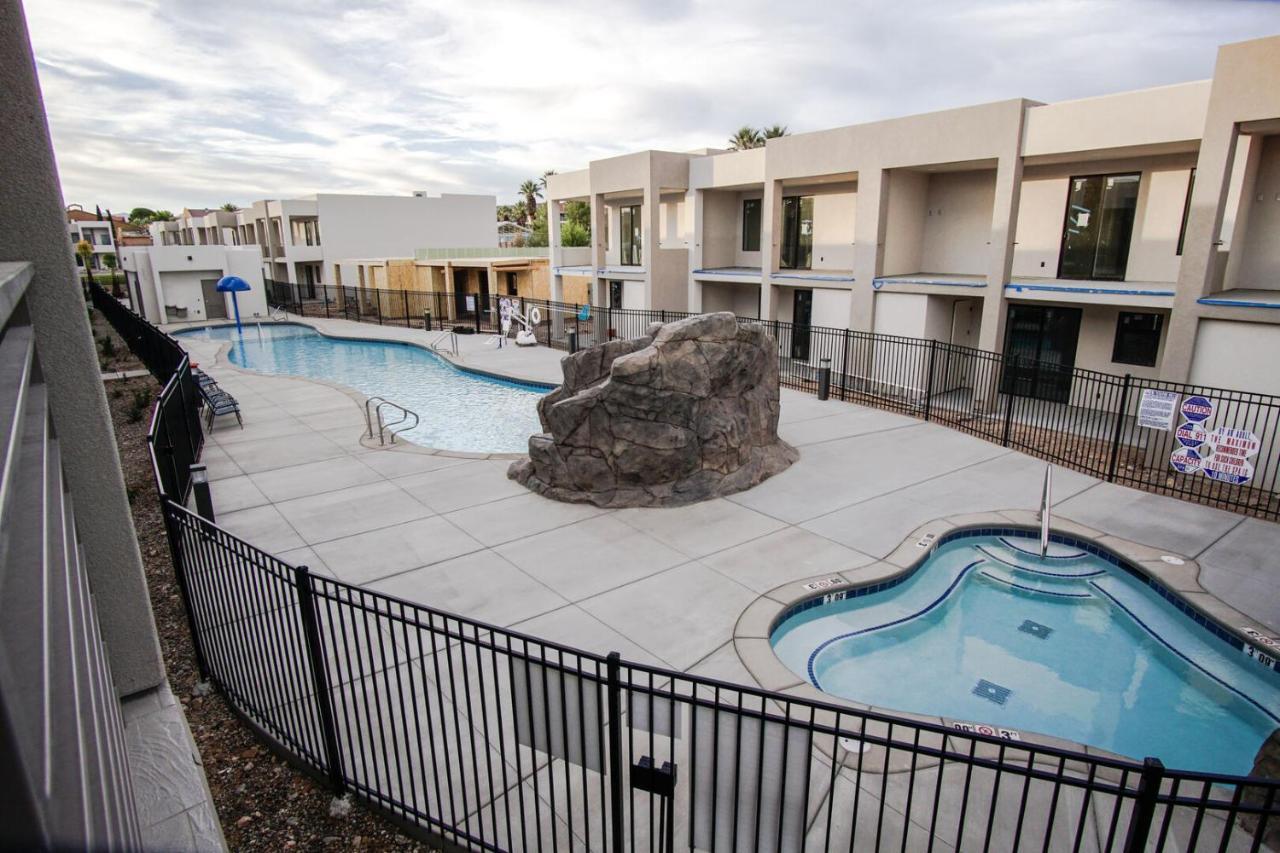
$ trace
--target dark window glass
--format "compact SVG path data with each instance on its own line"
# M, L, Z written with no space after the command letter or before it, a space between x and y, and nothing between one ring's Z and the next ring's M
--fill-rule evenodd
M1059 277L1073 279L1124 280L1135 216L1140 178L1140 174L1119 174L1071 177L1059 268Z
M1193 189L1196 175L1196 168L1191 169L1188 186L1184 203L1184 208L1176 250L1176 255L1181 256L1183 252L1185 238Z
M753 252L760 250L761 223L761 207L762 201L758 199L746 199L743 203L742 229L742 251Z
M1163 315L1151 313L1120 312L1118 316L1112 357L1112 361L1116 363L1144 366L1155 366L1158 352L1163 322Z
M620 208L620 264L626 266L637 266L641 264L642 253L641 240L641 205L633 205Z
M622 297L623 283L615 280L609 282L609 308L622 308L623 295Z
M793 196L783 198L783 230L780 261L783 269L811 269L813 230L813 197L803 197Z

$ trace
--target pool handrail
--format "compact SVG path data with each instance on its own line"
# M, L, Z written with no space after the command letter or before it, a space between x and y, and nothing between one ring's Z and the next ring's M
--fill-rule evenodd
M1041 501L1038 516L1040 523L1040 557L1045 558L1049 542L1052 482L1052 465L1046 465Z
M411 409L376 395L365 399L365 411L367 434L369 438L373 438L373 422L377 421L379 445L386 445L385 437L390 434L391 444L395 444L395 439L397 434L416 428L420 422L420 416ZM382 412L384 406L399 411L400 415L396 420L384 422ZM371 414L370 405L374 406Z

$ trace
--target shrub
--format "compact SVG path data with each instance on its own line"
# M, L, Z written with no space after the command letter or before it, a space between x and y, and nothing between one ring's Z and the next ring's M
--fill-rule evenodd
M149 390L144 388L134 389L132 402L127 414L127 419L129 423L136 423L141 421L151 401L151 395Z

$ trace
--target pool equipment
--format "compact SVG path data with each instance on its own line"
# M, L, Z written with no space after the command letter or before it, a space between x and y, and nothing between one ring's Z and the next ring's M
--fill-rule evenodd
M516 306L515 301L509 298L501 298L499 302L502 335L506 336L509 332L512 322L518 322L522 327L516 334L515 341L518 346L537 346L537 341L533 329L541 320L541 311L536 307L530 308L526 315L522 315Z
M238 293L250 291L251 287L244 279L233 275L222 276L216 286L216 292L230 292L232 296L234 316L237 332L243 332L238 304Z

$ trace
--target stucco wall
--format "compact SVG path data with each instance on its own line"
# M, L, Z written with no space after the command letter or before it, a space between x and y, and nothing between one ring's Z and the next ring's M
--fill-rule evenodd
M924 225L924 214L928 185L928 174L898 170L890 173L887 204L883 275L907 274L921 271Z
M759 287L755 285L727 283L702 283L702 312L707 313L729 311L740 317L759 317Z
M1275 369L1280 363L1280 325L1204 319L1200 321L1196 337L1189 381L1195 384L1280 395L1280 372Z
M1248 209L1244 238L1237 243L1240 260L1238 270L1232 280L1227 283L1227 287L1280 290L1280 136L1273 135L1263 138L1256 176L1250 192L1244 195Z
M315 203L320 222L325 275L330 275L333 263L352 258L391 258L412 257L416 249L448 247L497 247L496 197L484 195L443 195L439 197L404 197L319 194Z
M989 245L995 196L995 174L994 170L940 173L930 174L925 205L920 270L930 272L986 275L989 258Z

